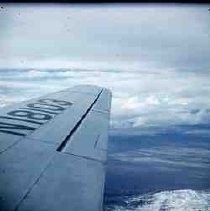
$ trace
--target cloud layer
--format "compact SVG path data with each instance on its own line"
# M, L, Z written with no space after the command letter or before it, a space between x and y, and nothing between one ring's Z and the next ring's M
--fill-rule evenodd
M0 66L8 67L12 65L16 67L32 65L37 66L54 66L56 62L59 67L74 61L82 62L84 61L119 62L126 61L130 63L136 62L153 64L163 67L174 67L185 68L192 72L198 69L209 71L209 52L210 34L208 5L199 6L199 5L186 6L177 5L173 6L165 5L121 5L87 6L78 5L78 6L67 5L63 6L44 5L17 5L6 5L0 12L0 23L1 31L0 35L1 55Z
M93 84L107 87L113 92L112 115L111 124L113 128L133 128L155 126L163 126L205 124L209 123L210 115L209 107L210 103L210 85L209 81L210 73L209 47L210 39L209 15L207 5L199 6L169 6L147 5L135 6L130 5L124 6L114 6L108 5L103 7L61 6L45 6L5 5L0 14L0 27L4 29L0 34L1 55L0 62L0 98L1 106L33 97L79 84Z
M210 115L209 107L210 101L209 94L210 89L209 78L204 75L197 73L181 73L175 70L152 70L148 69L132 71L120 70L111 70L102 71L98 70L68 69L46 70L29 69L25 70L0 70L0 98L2 105L38 96L72 86L79 84L93 84L103 86L111 89L113 93L112 110L112 127L118 128L129 127L166 126L173 125L188 124L192 125L197 124L209 123Z

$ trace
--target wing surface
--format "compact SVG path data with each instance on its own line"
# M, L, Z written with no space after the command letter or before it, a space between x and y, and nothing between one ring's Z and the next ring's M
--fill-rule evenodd
M105 173L105 167L111 100L111 93L107 89L95 86L85 85L78 86L55 93L6 107L0 110L0 210L37 211L37 210L88 211L97 211L102 210Z

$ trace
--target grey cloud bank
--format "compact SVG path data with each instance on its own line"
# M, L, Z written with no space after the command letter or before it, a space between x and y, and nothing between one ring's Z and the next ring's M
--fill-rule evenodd
M0 12L1 40L0 44L2 49L1 54L0 66L8 67L13 66L26 66L30 67L37 66L51 67L55 65L58 67L70 66L75 62L99 62L99 69L102 62L106 64L110 62L128 63L131 69L133 62L140 65L145 63L162 67L174 67L183 70L195 70L209 71L209 65L208 56L210 52L210 31L208 5L198 6L181 6L143 5L111 6L113 5L87 7L79 6L44 6L34 5L30 6L22 5L6 5L4 10Z

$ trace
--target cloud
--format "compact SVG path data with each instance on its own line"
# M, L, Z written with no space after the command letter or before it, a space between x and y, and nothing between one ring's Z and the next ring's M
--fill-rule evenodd
M112 112L112 117L111 121L114 128L129 127L166 126L172 125L187 124L194 125L192 124L208 123L210 118L210 112L208 111L210 100L206 95L210 88L210 84L208 84L208 78L201 74L189 73L181 73L177 71L169 69L160 70L156 68L131 71L118 68L116 70L106 69L100 71L100 65L94 69L82 69L76 68L49 70L51 69L26 69L21 71L13 70L8 71L0 70L0 82L4 104L14 98L16 101L18 96L22 99L26 99L62 89L79 84L93 84L103 86L111 89L113 93ZM22 92L17 92L18 89ZM197 110L197 112L191 112Z
M194 190L190 189L179 189L181 190L164 191L160 191L158 192L139 195L134 195L125 197L125 196L118 197L118 204L116 203L118 205L107 205L106 209L105 210L124 211L129 211L138 210L145 211L162 210L160 209L169 210L177 210L181 211L190 210L208 210L209 206L210 197L210 193L209 190L203 191Z
M32 65L53 67L54 61L60 61L59 68L65 66L67 61L95 61L111 63L116 61L120 63L126 61L129 63L141 62L162 67L177 67L181 70L190 71L204 70L209 71L209 61L208 56L210 52L209 46L206 44L210 42L209 19L208 5L197 6L193 5L189 6L178 5L174 6L164 5L165 6L153 5L107 5L102 7L98 6L57 6L18 5L12 4L10 5L5 5L6 10L0 12L0 23L1 31L0 36L1 54L0 67L6 67L11 66L15 67L20 66L20 67Z
M91 84L103 86L109 88L113 93L111 124L113 128L163 127L184 124L192 125L196 124L209 123L210 116L208 111L210 102L209 94L210 90L209 78L210 76L208 55L210 54L210 48L206 43L210 43L209 14L206 10L207 6L166 6L144 5L134 7L130 5L124 6L87 7L77 6L73 7L69 6L46 6L40 7L34 6L6 5L7 11L0 13L0 25L5 29L1 31L0 40L2 48L0 62L0 102L4 105L33 97L37 97L44 94L80 84Z

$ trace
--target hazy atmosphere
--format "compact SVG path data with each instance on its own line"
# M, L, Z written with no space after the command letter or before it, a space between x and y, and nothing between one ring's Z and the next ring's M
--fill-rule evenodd
M1 4L0 11L0 107L65 88L80 84L92 84L109 88L113 94L106 182L105 191L104 210L141 210L145 211L168 210L200 210L205 211L210 210L210 67L210 18L209 5L169 5L159 4L111 5L47 5Z

